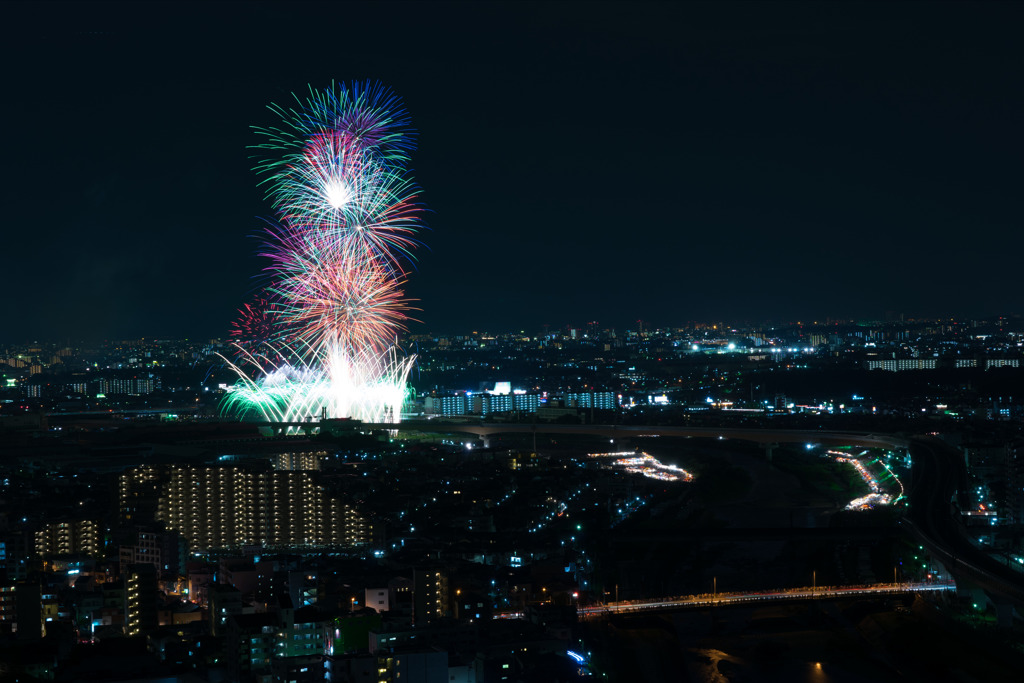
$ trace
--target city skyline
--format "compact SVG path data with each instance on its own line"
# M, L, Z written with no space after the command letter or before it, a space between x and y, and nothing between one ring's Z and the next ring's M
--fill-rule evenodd
M985 326L1012 331L1024 327L1024 315L954 316L917 317L889 311L889 315L872 318L832 318L795 320L729 320L710 318L699 320L684 320L669 324L656 325L649 321L637 320L621 325L607 324L601 321L577 321L554 324L543 323L531 326L470 326L455 328L426 329L422 325L400 338L412 342L422 339L467 338L482 336L521 336L533 339L571 337L575 333L579 339L610 334L652 334L686 330L725 334L757 330L826 330L832 328L946 324L969 327ZM170 342L217 342L230 346L233 338L230 331L216 336L202 337L144 335L100 338L86 338L70 336L2 339L0 343L13 348L36 345L94 347L140 341L157 343Z
M260 286L257 235L272 211L250 170L254 127L273 122L264 104L331 81L373 78L403 93L421 136L412 169L423 188L430 232L407 289L424 313L410 332L533 328L596 320L616 328L641 318L656 328L694 320L884 319L886 310L919 316L1018 314L1010 266L998 256L1024 247L1012 199L1021 142L1016 126L1022 95L1010 87L1021 59L1011 28L1020 7L998 4L827 5L765 4L554 4L277 5L164 5L158 22L123 4L11 5L12 24L26 27L3 47L9 62L22 64L7 87L19 104L1 115L12 134L7 190L8 257L0 278L11 302L0 341L46 338L224 337L236 312ZM339 40L325 28L339 22L350 28Z
M0 6L5 24L7 166L0 284L7 302L0 323L0 679L9 680L351 681L457 683L722 680L1013 680L1024 667L1024 317L1011 258L1024 248L1018 197L1022 154L1021 3L556 0L16 1Z

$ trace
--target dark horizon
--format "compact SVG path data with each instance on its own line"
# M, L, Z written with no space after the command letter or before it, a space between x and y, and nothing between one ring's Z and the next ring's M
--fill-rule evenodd
M0 281L9 301L0 339L221 338L259 280L256 235L272 213L251 167L252 127L275 122L266 106L331 81L377 80L404 98L420 140L411 165L429 213L406 293L417 301L410 330L527 330L595 320L619 329L640 318L657 328L694 320L797 320L833 318L883 320L888 310L915 317L1017 315L1020 310L1011 256L1024 248L1018 203L1021 152L1020 5L940 3L844 4L758 3L444 3L244 4L17 3L3 8L12 32L2 49L12 71L3 121L9 134L5 245Z

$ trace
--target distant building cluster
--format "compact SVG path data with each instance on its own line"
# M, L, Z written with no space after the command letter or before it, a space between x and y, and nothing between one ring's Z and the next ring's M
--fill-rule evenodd
M573 409L571 413L576 415L576 409L589 409L614 410L619 407L614 392L606 391L567 392L560 396L550 396L546 393L529 393L522 391L511 393L493 393L487 390L480 392L453 392L447 395L435 396L424 396L423 401L423 411L426 415L449 417L473 415L484 417L500 414L516 413L530 415L537 415L542 418L558 416L565 413L565 409Z
M594 322L538 332L474 333L458 335L412 335L405 341L415 346L418 360L411 382L416 390L403 407L405 418L430 417L494 420L586 421L606 412L682 411L692 415L715 410L752 411L775 415L826 409L886 415L911 410L900 397L856 391L848 395L801 389L809 373L899 372L910 373L986 372L1002 378L1020 368L1024 353L1024 322L1018 318L979 320L914 320L895 313L883 322L824 321L736 326L719 323L699 323L658 329L642 323L625 330L605 328ZM214 416L220 412L227 388L238 379L217 354L232 354L225 340L180 341L143 339L83 347L66 344L32 344L0 348L0 430L14 423L2 418L38 411L62 413L120 411L178 420ZM913 413L932 413L939 402L957 417L983 415L987 402L1013 393L996 389L978 400L953 387L979 386L978 380L939 379L951 388L930 406L912 406ZM317 421L321 415L294 416L299 421Z

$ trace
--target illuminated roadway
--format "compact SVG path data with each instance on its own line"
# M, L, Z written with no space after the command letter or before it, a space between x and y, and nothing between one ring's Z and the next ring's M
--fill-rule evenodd
M1024 610L1024 576L1000 564L966 540L966 530L951 502L956 490L965 491L966 479L963 456L954 448L934 436L907 437L885 434L846 432L736 428L705 428L620 425L494 424L428 420L424 421L404 421L399 424L352 424L353 429L421 431L440 433L467 433L482 438L497 434L597 435L606 437L665 436L720 439L736 439L754 442L769 447L775 443L809 443L828 446L854 446L909 450L913 462L909 497L909 510L901 526L954 576L982 588L997 602L1010 603ZM311 423L297 423L309 428Z
M927 583L874 584L861 586L833 587L808 587L777 591L734 593L720 593L713 595L680 596L675 598L613 602L602 605L582 606L576 610L580 616L589 617L613 614L710 607L757 603L768 601L848 598L911 593L956 590L955 582L931 582Z
M966 468L962 455L952 446L934 437L918 437L911 441L912 473L911 507L901 524L906 530L955 576L981 588L998 603L1007 602L1024 609L1024 576L995 560L967 540L967 531L953 503L953 498L957 491L966 492Z
M900 525L955 577L981 588L998 603L1010 603L1024 610L1024 576L1002 565L967 540L967 531L951 501L957 491L966 492L966 472L963 457L954 447L933 436L903 437L898 435L822 431L725 428L699 428L654 426L448 423L437 421L402 422L400 429L452 433L457 432L474 434L480 437L503 433L560 434L588 434L611 438L637 436L667 436L747 440L767 446L774 443L810 443L824 445L841 445L910 450L912 469L908 512ZM373 429L394 429L394 425L372 425Z

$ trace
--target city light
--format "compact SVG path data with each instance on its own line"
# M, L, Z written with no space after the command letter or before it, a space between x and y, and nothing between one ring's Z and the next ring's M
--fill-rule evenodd
M895 497L889 493L884 491L875 477L859 458L855 458L841 452L829 450L827 454L834 457L836 462L848 464L854 467L863 481L870 488L870 493L849 502L846 506L846 510L861 510L893 504L897 502L904 497L903 485L888 466L881 461L877 461L885 470L899 488L899 494Z
M631 451L622 451L620 452L587 454L591 458L616 458L614 465L622 468L628 472L642 475L649 478L664 481L682 481L687 482L692 481L693 475L684 469L677 466L663 463L649 454L643 453L638 454Z

